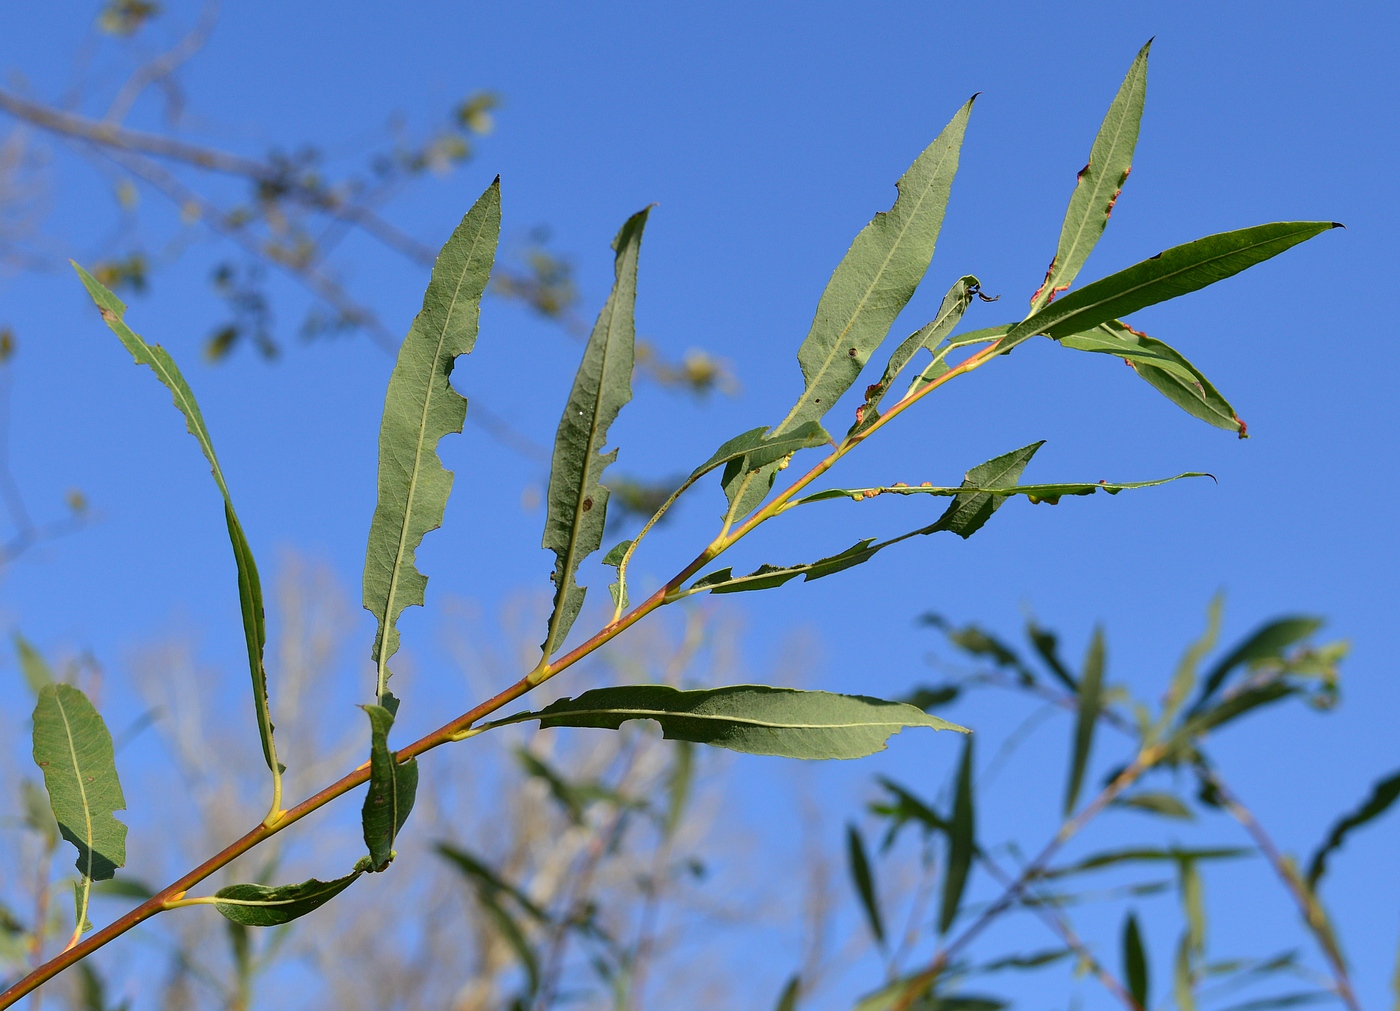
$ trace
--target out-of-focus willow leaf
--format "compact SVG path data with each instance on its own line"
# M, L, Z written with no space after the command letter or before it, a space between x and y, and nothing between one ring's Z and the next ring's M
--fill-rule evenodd
M1063 224L1056 252L1041 287L1031 299L1031 310L1037 311L1070 286L1102 234L1131 169L1146 93L1149 41L1138 53L1108 110L1091 149L1089 161L1079 173Z
M1301 689L1297 686L1281 680L1275 680L1256 687L1247 689L1227 698L1216 706L1186 720L1164 745L1169 759L1177 760L1186 755L1194 740L1203 734L1237 718L1254 709L1299 693Z
M958 772L948 835L948 851L940 905L939 922L939 934L947 934L958 913L976 849L973 765L973 736L967 736Z
M1088 330L1151 305L1201 289L1281 253L1295 245L1340 225L1334 222L1275 222L1209 236L1165 250L1131 267L1094 282L1041 309L1013 328L999 345L1004 352L1040 333L1056 339Z
M1026 683L1034 682L1033 674L1020 658L1016 651L1007 645L998 637L975 624L955 626L942 616L934 612L926 612L920 616L919 623L940 629L952 644L971 656L991 660L996 666L1013 671Z
M1194 857L1183 856L1178 858L1179 891L1187 924L1187 939L1191 952L1198 958L1204 955L1206 939L1206 923L1202 880Z
M1323 619L1310 616L1290 616L1268 622L1255 630L1215 664L1204 677L1200 693L1189 711L1192 716L1202 711L1220 689L1231 672L1238 668L1252 665L1262 661L1282 658L1284 650L1316 632L1324 623Z
M915 974L895 981L859 1000L852 1011L893 1011L896 1007L909 1011L999 1011L1008 1006L1006 1001L990 996L963 994L939 994L932 992L932 983L923 978L921 974Z
M802 396L776 432L782 434L806 422L819 420L854 383L869 357L885 339L892 324L908 302L930 265L958 164L961 145L973 102L971 98L897 182L898 196L890 211L879 213L857 236L832 276L820 300L810 332L799 349L798 358L807 385Z
M436 447L445 435L461 432L468 402L452 388L450 379L457 357L472 351L478 332L480 305L493 265L500 232L500 191L498 178L473 205L441 250L432 270L422 307L401 346L388 386L379 438L377 500L367 544L363 584L363 606L376 616L377 630L371 656L376 664L376 697L392 714L398 706L389 693L389 661L399 648L397 621L405 607L424 604L427 579L416 567L415 556L425 534L441 525L454 476L442 466Z
M972 493L997 497L1003 500L1014 495L1025 495L1034 504L1057 504L1062 497L1091 495L1102 491L1114 496L1121 491L1158 486L1188 478L1213 477L1204 472L1185 472L1171 477L1140 482L1088 482L1022 485L990 485L982 486L966 483L960 487L915 486L903 485L879 486L851 489L827 489L801 499L798 504L841 498L846 498L861 501L885 494L906 496L927 495L938 497L968 496Z
M1315 890L1319 881L1325 873L1329 856L1342 845L1347 835L1386 812L1400 796L1400 771L1374 783L1371 794L1358 808L1337 821L1310 860L1306 878L1309 888Z
M915 706L927 712L936 706L947 705L956 700L961 693L961 686L954 684L945 684L936 686L921 685L899 700Z
M974 971L985 974L1011 970L1034 970L1056 963L1073 954L1073 948L1058 948L1046 950L1028 955L1020 955L1003 957L976 967Z
M328 881L313 879L294 885L272 886L253 884L234 884L218 890L212 898L217 911L233 922L245 926L276 926L301 917L321 906L350 886L361 874L369 869L369 858L360 858L351 874Z
M1172 724L1195 685L1200 664L1213 648L1218 639L1223 610L1223 595L1217 594L1208 605L1206 629L1201 636L1189 646L1178 663L1162 706L1162 710L1152 733L1154 739L1160 736Z
M92 881L110 879L118 868L125 864L127 827L113 816L126 806L114 761L112 738L97 710L80 690L67 684L50 683L41 690L33 714L33 759L43 774L51 808L62 837L74 845L78 854L75 865L81 876L75 891L76 921L82 930L88 929L86 914Z
M582 606L586 589L575 584L575 574L581 561L600 547L605 527L608 489L600 482L604 471L616 458L617 450L604 454L609 427L632 395L631 384L635 353L634 313L640 244L650 207L628 218L611 244L615 254L615 283L591 333L557 431L547 497L548 510L542 545L557 555L552 580L555 586L554 605L542 649L545 662L564 641Z
M148 366L171 393L175 405L185 418L188 430L196 439L210 465L213 477L223 499L226 523L235 559L242 617L254 696L255 710L265 760L280 790L281 767L276 756L263 655L266 638L263 601L258 571L248 542L237 516L207 428L191 389L171 356L162 346L149 344L124 322L125 303L74 262L74 267L105 322L138 364Z
M848 867L855 888L872 934L881 947L885 944L885 933L879 900L863 837L855 823L847 823L847 845Z
M517 714L489 725L496 726L539 719L541 728L568 727L619 728L624 721L647 718L659 722L665 738L711 745L747 753L809 759L858 758L883 750L889 737L910 726L967 732L964 728L925 713L912 706L869 697L751 685L684 691L661 684L596 688L574 698L561 699L539 711Z
M801 987L801 978L797 973L789 978L780 994L778 1001L775 1007L775 1011L796 1011Z
M532 901L524 891L509 883L483 861L466 850L445 842L438 842L434 847L438 854L448 861L476 887L507 895L534 920L541 923L549 922L549 915Z
M713 593L728 593L775 588L800 575L810 581L866 562L886 545L876 544L874 538L866 538L840 553L809 563L790 566L774 566L766 564L748 575L734 576L731 568L727 567L699 579L689 589L695 591L706 589Z
M153 897L157 893L154 888L142 880L121 875L105 881L95 883L93 887L93 894L109 897L123 898L144 901Z
M54 682L53 672L44 658L19 632L14 632L13 639L18 656L21 672L30 691L37 697L44 687Z
M1134 913L1130 912L1124 922L1122 942L1123 956L1123 970L1129 993L1140 1011L1145 1011L1149 1006L1149 972L1147 956L1142 940L1138 922Z
M1057 879L1127 863L1151 863L1230 859L1253 855L1254 850L1244 848L1147 848L1140 847L1106 851L1069 864L1048 869L1040 876L1049 879Z
M1028 620L1026 632L1033 647L1054 676L1073 693L1078 691L1077 682L1060 657L1058 651L1058 637L1051 631L1040 627L1032 620Z
M1071 763L1063 811L1066 818L1072 813L1077 802L1092 747L1093 737L1102 708L1102 682L1105 664L1105 644L1102 628L1097 626L1088 649L1078 684L1078 704Z
M630 798L595 781L576 782L567 778L547 762L524 747L517 747L513 753L527 775L542 780L548 787L551 795L576 825L583 825L588 807L600 801L610 803L619 808L636 808L645 807L645 802Z
M438 853L455 866L475 887L479 902L502 938L515 954L526 974L527 994L532 995L538 990L540 979L538 958L521 925L502 902L502 897L507 896L534 921L542 924L550 922L548 916L523 891L507 882L483 862L468 852L446 843L438 843L435 847Z
M370 721L372 738L370 763L371 771L370 785L362 808L362 832L369 851L370 871L382 871L393 858L394 842L410 814L415 798L419 772L415 758L401 764L387 746L387 737L395 718L388 708L376 705L362 706Z
M677 741L674 750L674 760L668 774L666 782L668 801L663 823L664 832L668 838L673 836L680 823L689 801L694 779L694 747L691 741Z
M1112 806L1130 808L1181 820L1193 820L1194 816L1186 804L1173 794L1155 791L1141 791L1130 795L1120 797L1112 802Z
M882 851L888 850L903 827L911 822L918 823L926 836L934 832L951 833L951 823L934 810L932 806L899 784L881 775L877 780L891 796L890 800L872 803L869 807L870 812L890 821L881 846Z
M1184 932L1178 944L1174 963L1173 984L1173 995L1175 1000L1177 1011L1196 1011L1194 975L1192 971L1189 932Z
M1218 428L1235 432L1242 438L1247 438L1247 427L1230 404L1198 369L1174 348L1139 331L1118 320L1110 320L1087 332L1069 335L1059 339L1062 346L1078 350L1112 355L1124 359L1138 375L1186 412Z
M926 348L936 354L939 346L961 319L980 287L980 281L974 276L969 275L961 278L948 290L934 319L905 339L891 355L880 380L865 390L864 404L857 412L857 419L851 430L852 435L869 427L879 418L878 406L896 379L920 349Z

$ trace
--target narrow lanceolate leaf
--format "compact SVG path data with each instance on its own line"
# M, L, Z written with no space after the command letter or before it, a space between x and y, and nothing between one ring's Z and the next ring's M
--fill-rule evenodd
M661 726L664 738L705 744L746 753L808 759L859 758L885 749L888 738L909 726L966 732L964 728L932 716L910 705L868 697L750 685L683 691L660 684L592 689L573 699L561 699L537 712L517 714L496 724L539 720L541 728L582 727L617 729L628 720L651 719Z
M1139 1011L1149 1006L1149 978L1147 957L1136 915L1130 912L1125 921L1123 931L1123 959L1124 975L1129 991Z
M1117 866L1124 863L1151 863L1193 861L1237 858L1252 855L1253 850L1241 848L1211 848L1195 849L1175 847L1163 848L1147 848L1133 847L1094 854L1074 863L1046 870L1039 876L1049 879L1056 879Z
M999 346L1007 351L1038 333L1057 339L1089 330L1110 320L1121 318L1137 310L1203 288L1272 257L1301 242L1340 225L1334 222L1276 222L1213 235L1171 248L1133 266L1088 285L1043 308L1012 329Z
M1323 619L1309 616L1292 616L1271 621L1259 627L1225 656L1215 663L1203 678L1201 691L1190 711L1193 715L1203 710L1220 690L1228 676L1236 669L1267 660L1281 659L1286 648L1310 636L1324 624Z
M1173 794L1157 791L1141 791L1134 794L1120 797L1112 802L1112 806L1134 809L1170 818L1184 820L1193 820L1194 816L1190 809L1183 801Z
M18 656L22 674L30 691L37 697L43 688L54 681L53 672L44 658L20 633L14 632L13 639Z
M861 501L883 495L954 497L961 495L978 494L1006 498L1016 495L1025 495L1033 503L1057 504L1060 498L1067 496L1086 496L1102 491L1114 496L1121 491L1158 486L1186 478L1212 477L1202 472L1188 472L1166 478L1140 482L1109 482L1105 481L1047 484L1011 485L1003 487L984 487L967 484L957 487L895 485L848 489L829 489L798 500L798 504L841 498Z
M1323 843L1313 855L1310 861L1306 879L1309 887L1315 890L1318 883L1325 873L1329 856L1342 845L1347 835L1386 812L1400 796L1400 771L1374 784L1370 797L1355 810L1336 822Z
M1025 467L1044 442L1040 441L992 459L971 469L966 473L963 485L964 491L958 495L934 525L935 529L952 531L965 539L980 529L1008 496L970 490L977 488L997 488L1015 485Z
M866 361L884 340L895 319L909 301L931 262L959 159L961 145L973 100L969 101L897 182L898 196L890 211L879 213L857 236L834 272L820 300L813 324L797 355L806 383L804 393L777 431L783 433L804 422L820 419L856 380Z
M398 620L405 607L424 604L427 579L415 566L415 554L426 532L440 527L454 476L442 466L435 447L445 435L461 432L468 402L451 387L450 378L457 357L472 351L478 334L480 302L493 266L500 230L500 191L497 179L476 202L442 248L434 265L421 309L402 344L388 386L380 432L377 500L367 545L363 584L363 606L376 616L377 630L371 656L376 664L376 697L391 710L396 706L389 693L389 661L399 648Z
M1192 953L1198 957L1204 954L1205 944L1205 916L1202 881L1195 860L1189 857L1184 857L1179 860L1179 880L1180 894L1187 923L1187 937Z
M1139 331L1118 320L1111 320L1090 331L1061 338L1060 345L1078 350L1108 354L1123 358L1138 375L1184 411L1215 427L1234 432L1241 438L1247 438L1247 427L1230 404L1198 369L1174 348Z
M905 339L892 354L879 381L866 389L864 405L857 410L856 422L851 431L855 433L871 426L879 417L878 406L898 376L907 366L918 351L925 348L934 353L958 323L980 287L980 280L970 275L959 279L948 291L935 318Z
M214 893L213 903L218 911L231 921L246 926L276 926L301 917L321 906L350 886L368 867L368 860L363 857L351 874L328 881L311 879L295 885L269 886L250 884L237 884L225 887Z
M801 979L799 975L795 974L788 979L780 995L774 1011L797 1011L801 985Z
M1212 600L1207 610L1207 627L1201 637L1190 645L1179 661L1163 703L1162 711L1152 733L1155 740L1175 719L1195 685L1200 663L1213 648L1218 637L1223 609L1223 597L1218 593Z
M583 604L586 589L575 584L575 574L581 561L601 546L609 491L600 483L604 469L614 461L618 452L603 453L610 425L632 395L630 382L634 364L635 327L634 317L639 249L649 207L629 218L612 242L615 253L615 283L588 341L556 435L547 498L548 509L542 546L557 555L552 580L555 586L554 606L542 648L545 661L561 646Z
M1183 932L1177 948L1173 977L1173 995L1175 1000L1177 1011L1196 1011L1194 986L1195 986L1191 962L1191 951L1188 932Z
M262 594L258 572L250 547L237 516L208 431L194 395L175 362L162 346L148 344L124 322L125 303L74 262L74 267L105 321L138 365L147 365L171 392L175 405L185 418L188 430L195 437L211 467L213 477L223 499L226 523L235 559L242 617L254 696L255 710L265 760L274 774L275 790L280 791L280 767L276 757L263 656L266 637Z
M939 915L939 933L946 934L957 916L976 850L973 766L973 739L970 735L966 740L958 772L948 839L948 852Z
M394 841L405 823L414 803L418 778L416 758L400 764L387 745L387 737L395 719L388 709L377 705L362 706L370 719L372 737L370 765L371 771L370 785L362 809L363 836L369 850L371 871L379 871L385 868L393 857Z
M114 812L126 808L114 761L112 738L97 710L80 690L67 684L50 683L42 688L33 715L33 759L43 773L51 807L61 835L78 849L76 866L81 876L75 896L78 933L87 928L86 910L92 881L112 878L117 868L124 865L127 827L114 817Z
M1057 293L1069 287L1102 234L1131 169L1146 93L1149 41L1137 55L1107 113L1093 144L1088 162L1078 174L1075 187L1062 227L1056 253L1041 287L1032 298L1031 307L1035 312L1051 301Z
M1067 818L1075 808L1092 748L1093 737L1102 708L1102 682L1105 664L1105 646L1102 628L1096 628L1085 659L1077 690L1078 705L1071 764L1064 806L1064 814Z
M883 946L885 942L884 927L878 895L876 891L871 867L862 835L855 823L847 823L847 836L848 865L852 881L865 913L868 925L877 942Z
M708 590L713 593L728 593L767 589L779 586L798 576L804 576L810 581L866 562L885 546L867 537L841 553L810 563L788 566L763 565L748 575L734 576L731 568L724 568L699 579L690 587L690 591Z

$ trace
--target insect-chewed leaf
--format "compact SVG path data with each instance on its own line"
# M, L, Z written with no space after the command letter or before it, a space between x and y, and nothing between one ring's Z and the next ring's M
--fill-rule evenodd
M1242 438L1247 438L1247 428L1233 408L1200 371L1172 347L1136 330L1119 320L1111 320L1088 332L1069 335L1060 339L1060 345L1078 350L1108 354L1123 358L1138 375L1183 410L1215 427L1235 432Z
M1314 889L1326 871L1328 857L1342 845L1347 835L1386 812L1400 796L1400 771L1375 783L1370 796L1355 810L1337 821L1329 832L1327 838L1312 856L1306 878L1309 888Z
M956 497L930 531L948 530L966 539L980 529L1008 496L967 490ZM1004 487L1016 484L1023 470L1044 442L1040 441L992 459L969 470L963 483L964 488L991 487Z
M1000 344L1004 352L1040 333L1056 339L1082 332L1145 307L1206 287L1274 256L1299 243L1340 225L1334 222L1275 222L1218 234L1173 247L1135 265L1090 284L1041 309L1016 326Z
M395 718L388 709L377 705L362 706L370 719L372 737L370 762L371 774L369 789L362 808L363 835L370 854L370 871L382 871L392 859L394 842L410 814L415 798L419 771L415 758L401 764L387 746L387 737Z
M126 860L125 841L128 828L114 817L114 812L126 807L116 768L111 735L97 710L78 688L55 682L42 688L33 716L33 759L42 771L53 813L62 836L78 849L77 868L86 881L110 879Z
M350 874L328 881L313 879L294 885L268 886L253 884L236 884L219 889L213 897L216 909L232 922L246 926L276 926L301 917L321 906L350 886L369 866L369 858L362 858Z
M1089 496L1101 491L1113 496L1123 490L1131 490L1158 486L1186 478L1213 477L1203 472L1188 472L1165 478L1139 482L1088 482L995 486L980 486L966 482L960 487L918 486L901 485L843 489L827 489L798 500L798 504L843 498L861 501L882 495L950 497L967 497L975 493L1004 499L1016 495L1024 495L1033 503L1056 504L1064 496Z
M1149 978L1147 958L1136 916L1130 912L1124 922L1123 935L1123 954L1124 976L1128 986L1128 990L1140 1011L1149 1007Z
M969 275L958 279L946 294L935 318L905 339L891 355L880 380L866 389L864 406L858 410L857 420L850 432L855 433L871 426L879 418L878 406L896 379L920 349L926 348L937 355L939 346L961 319L980 286L980 281L974 276Z
M1102 707L1102 682L1105 664L1105 646L1102 628L1096 628L1087 653L1077 689L1078 705L1071 764L1063 812L1067 818L1076 805L1092 746L1093 738Z
M973 736L966 739L958 772L948 835L948 853L939 913L939 933L946 934L957 916L976 850L973 766Z
M478 334L480 303L492 269L500 232L500 191L498 178L473 205L441 250L434 265L420 311L401 346L389 381L380 431L376 505L367 544L363 584L363 606L376 616L377 628L372 654L377 669L376 695L381 705L389 705L389 660L399 649L398 619L405 607L424 604L427 579L415 566L415 554L425 534L441 525L454 476L442 466L435 447L445 435L461 432L468 402L452 388L450 377L457 357L472 351Z
M22 674L30 691L37 697L43 688L54 681L53 672L44 658L20 633L14 632L13 639L18 656Z
M1041 287L1032 298L1031 307L1034 312L1053 300L1056 293L1069 287L1102 234L1130 171L1145 100L1148 56L1151 40L1138 53L1108 111L1093 144L1088 164L1077 174L1076 185L1062 227L1056 253Z
M886 940L878 895L876 891L872 870L861 833L855 823L847 823L848 865L853 884L861 901L871 933L882 946Z
M263 601L258 571L248 542L237 516L206 425L191 389L171 356L162 346L149 344L124 322L125 304L79 265L72 263L105 322L138 364L148 366L171 392L175 405L185 418L188 430L196 439L210 465L213 477L223 499L226 523L235 559L242 617L254 695L256 718L266 763L278 783L282 768L277 761L263 656L266 638Z
M751 685L684 691L660 684L595 688L575 698L560 699L540 711L518 714L497 723L503 724L539 720L541 728L582 727L617 729L628 720L651 719L660 724L665 738L721 747L745 753L807 759L845 759L862 757L885 749L888 738L909 726L968 732L963 728L906 704L869 697Z
M642 236L650 207L630 217L612 242L615 253L615 283L590 336L557 431L547 497L548 510L542 546L557 555L552 577L555 587L554 604L542 650L546 661L562 644L582 606L586 589L575 584L575 574L581 561L600 547L605 526L608 489L600 483L604 471L616 458L617 450L603 454L609 427L632 395L630 382L635 359L635 307L638 260Z

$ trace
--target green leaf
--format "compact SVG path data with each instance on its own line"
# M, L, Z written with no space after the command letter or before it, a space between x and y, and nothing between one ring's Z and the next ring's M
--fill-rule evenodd
M668 802L663 827L667 838L672 837L679 825L689 800L694 778L694 745L688 741L677 741L675 748L675 758L667 778L667 788Z
M95 883L92 890L95 895L144 901L154 897L156 890L144 881L123 875L116 876L109 880Z
M617 450L603 454L609 427L632 395L630 382L634 364L635 326L634 319L638 258L642 236L650 207L627 219L612 243L615 254L615 283L590 336L557 431L547 497L548 506L543 545L557 556L552 578L555 587L554 606L542 648L545 662L560 647L582 607L586 589L575 584L575 574L581 561L601 546L609 491L600 483L603 472L616 458Z
M526 974L529 995L538 991L540 979L538 959L522 927L501 901L502 896L508 896L529 916L538 923L548 923L549 919L546 913L537 906L518 888L508 883L483 862L465 851L446 843L438 843L435 848L474 884L478 899L502 938L516 955Z
M1139 309L1204 288L1274 256L1299 243L1340 225L1334 222L1275 222L1218 234L1173 247L1135 265L1090 284L1037 311L1010 331L999 346L1004 352L1040 333L1055 339L1086 331L1110 320L1122 318Z
M1138 922L1134 913L1130 912L1124 922L1122 942L1123 952L1123 969L1129 992L1140 1011L1149 1007L1149 976L1147 956L1142 940Z
M1053 300L1056 294L1070 286L1102 234L1130 171L1145 100L1149 41L1138 53L1108 111L1093 144L1088 164L1077 174L1076 185L1063 223L1056 253L1041 287L1032 298L1031 307L1034 312Z
M603 565L619 569L619 579L608 586L616 609L624 610L628 607L629 601L625 583L621 576L621 567L623 562L628 556L634 544L634 540L630 539L621 541L605 554L602 560Z
M1033 620L1028 620L1026 632L1034 648L1054 676L1070 691L1077 693L1078 687L1075 679L1058 655L1058 638L1052 631L1040 628Z
M1229 859L1253 855L1253 849L1235 848L1200 848L1194 849L1174 847L1164 848L1132 847L1099 853L1067 865L1047 869L1040 877L1048 879L1056 879L1128 863L1145 862L1149 863Z
M483 861L467 851L445 842L435 844L435 850L448 861L479 889L507 895L534 920L541 923L549 922L549 915L532 901L522 890L506 881Z
M1078 683L1078 704L1071 765L1064 805L1064 815L1067 819L1075 808L1092 747L1093 737L1102 708L1102 681L1105 664L1105 645L1102 628L1096 626Z
M767 428L754 429L723 444L708 461L695 471L686 482L687 486L699 477L723 463L725 467L721 481L729 506L727 513L735 510L737 498L752 486L748 476L762 471L767 475L765 483L759 485L765 492L770 487L780 461L805 448L811 448L832 442L831 436L818 422L810 420L784 433L764 437Z
M1179 887L1183 908L1187 921L1187 937L1190 950L1198 957L1204 955L1205 943L1205 916L1202 883L1195 859L1188 856L1178 858Z
M863 838L855 823L847 822L847 844L848 866L856 892L861 901L872 935L882 947L885 943L884 928L879 901Z
M1309 888L1314 890L1326 870L1328 857L1341 846L1347 835L1386 812L1400 796L1400 770L1388 777L1376 782L1369 797L1355 810L1337 821L1329 832L1327 837L1311 858L1306 878Z
M491 724L495 726L539 719L541 728L568 727L619 728L624 721L649 718L659 723L666 739L690 741L747 753L809 759L858 758L883 750L889 737L907 727L927 727L968 732L963 728L904 704L868 697L750 685L683 691L662 684L595 688L574 699L564 698L537 712L522 713Z
M906 823L917 822L921 826L926 837L934 832L951 833L951 824L939 814L926 802L899 784L881 775L877 780L884 789L892 795L892 801L870 804L869 811L890 821L881 849L887 850Z
M1009 969L1014 970L1025 970L1038 969L1064 959L1074 953L1072 948L1058 948L1046 950L1023 956L1019 955L1003 957L977 967L975 971L979 973L993 973Z
M76 867L86 882L109 879L125 863L127 827L115 818L113 813L126 807L115 764L111 735L97 710L78 688L54 682L42 688L33 715L33 758L43 774L52 810L62 837L74 845L78 852Z
M832 276L820 300L810 332L799 349L798 358L806 383L805 392L775 433L782 434L805 422L819 420L857 380L867 360L885 339L892 324L909 301L931 262L957 168L962 141L973 102L971 98L897 182L898 196L890 211L878 213L856 238Z
M766 564L748 575L734 577L731 568L721 569L702 578L692 585L691 590L709 589L713 593L726 593L775 588L800 575L804 575L807 582L868 561L885 545L875 543L873 538L865 538L843 552L810 563L781 567Z
M328 881L313 879L294 885L270 886L255 884L235 884L219 889L213 897L215 908L230 921L246 926L275 926L292 921L316 909L350 886L369 866L368 858L362 858L350 874Z
M1220 689L1231 672L1238 668L1252 665L1262 661L1280 659L1288 647L1312 635L1324 624L1323 619L1309 616L1290 616L1265 623L1249 635L1224 657L1216 663L1204 677L1201 691L1190 711L1192 715L1202 711Z
M452 388L450 379L457 357L473 350L478 331L480 303L492 269L500 230L500 190L497 178L473 205L441 250L435 262L420 311L401 346L389 382L379 437L377 500L367 543L362 602L378 621L372 656L376 666L376 696L380 705L393 709L389 699L390 659L399 649L398 619L405 607L424 604L427 579L416 567L415 554L425 534L441 525L454 476L442 466L436 447L445 435L461 432L468 402Z
M1223 595L1218 593L1207 607L1207 626L1201 637L1190 645L1179 662L1169 687L1159 718L1151 736L1156 739L1173 722L1195 684L1200 663L1213 648L1218 638L1223 610Z
M996 666L1015 672L1023 683L1034 683L1034 677L1016 652L997 637L973 623L956 628L942 616L933 612L927 612L919 617L919 623L940 629L951 643L971 656L991 660Z
M797 974L793 974L786 983L775 1007L775 1011L796 1011L801 987L801 977Z
M935 686L929 685L921 685L899 700L915 706L927 712L937 706L952 704L962 692L961 686L956 684L944 684Z
M1141 791L1132 795L1120 797L1112 802L1113 806L1131 808L1182 820L1193 820L1194 816L1186 804L1173 794L1154 791Z
M932 530L949 530L966 539L983 526L1008 496L989 492L967 490L957 496L937 522L933 526ZM1024 468L1043 444L1043 440L992 459L969 470L964 477L963 488L1000 488L1016 484Z
M947 355L956 349L980 343L993 343L1004 337L1017 324L1009 323L959 334L949 338L946 345L935 350L933 359L911 383L906 395L910 395L937 379L951 368L947 363Z
M1177 1011L1195 1011L1194 980L1191 967L1191 956L1188 932L1184 932L1178 945L1174 965L1174 995Z
M191 389L173 359L161 345L149 345L124 322L125 304L81 267L72 263L105 322L138 364L148 366L171 392L175 405L185 418L188 430L194 436L210 465L213 477L223 499L226 524L236 564L241 611L253 690L256 717L265 760L274 777L274 793L280 795L280 774L283 768L277 761L263 656L266 638L263 601L258 571L245 534L238 519L207 428Z
M1197 368L1175 349L1117 320L1110 320L1087 332L1062 337L1059 342L1062 346L1078 350L1107 354L1122 358L1142 378L1187 413L1218 428L1235 432L1242 438L1247 438L1247 427L1229 403Z
M361 706L366 713L371 725L370 785L362 808L362 823L364 840L369 850L370 870L378 872L384 869L394 857L394 842L410 814L415 798L419 772L415 757L401 764L387 746L387 736L394 722L394 716L388 709L377 705Z
M1204 472L1185 472L1171 477L1139 482L1082 482L1021 485L1017 484L980 486L966 482L957 488L926 485L913 486L902 484L849 489L827 489L798 500L798 504L845 498L860 501L887 494L905 496L927 495L935 497L968 497L973 493L995 497L1000 501L1015 495L1024 495L1034 504L1057 504L1064 496L1089 496L1101 491L1113 496L1122 491L1158 486L1187 478L1214 477Z
M878 406L897 377L907 366L919 350L925 348L937 355L939 346L958 323L980 288L980 281L974 276L969 275L958 279L946 294L935 318L905 339L892 354L879 381L866 389L863 408L858 409L856 423L851 428L851 435L870 427L879 417Z
M44 687L54 682L53 672L43 657L17 630L13 636L22 674L30 691L37 697Z
M946 934L957 916L976 850L973 769L973 736L967 736L958 773L948 839L948 852L939 917L939 933Z
M1167 741L1166 748L1168 756L1173 759L1180 759L1194 740L1209 731L1219 727L1260 706L1269 704L1298 693L1300 689L1296 686L1283 681L1272 681L1258 687L1245 690L1228 698L1216 706L1186 720L1178 731Z
M26 778L21 782L21 789L24 812L23 820L26 826L41 837L46 852L51 851L56 847L60 837L58 825L56 821L46 792L33 781Z

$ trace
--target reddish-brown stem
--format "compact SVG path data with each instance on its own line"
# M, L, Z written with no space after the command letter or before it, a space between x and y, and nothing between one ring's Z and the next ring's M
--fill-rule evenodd
M457 739L472 726L588 655L651 612L673 599L672 594L702 567L763 522L778 514L794 495L829 470L836 461L902 411L954 377L973 371L996 354L998 345L992 344L892 406L869 429L845 439L835 450L736 529L715 540L680 572L627 614L609 623L580 645L551 663L542 661L539 667L496 695L395 753L400 763ZM166 904L183 898L186 891L259 844L333 800L368 781L370 772L367 762L294 807L268 819L118 919L36 968L0 994L0 1011L8 1007L68 967L166 908ZM1040 860L1048 860L1058 842Z

